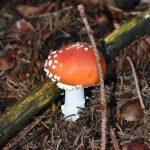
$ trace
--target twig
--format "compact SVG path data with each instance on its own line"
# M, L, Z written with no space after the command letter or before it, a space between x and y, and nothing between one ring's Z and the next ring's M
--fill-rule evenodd
M56 150L59 150L61 142L62 142L62 139L60 139L57 144L57 146Z
M55 12L51 12L37 15L33 15L28 17L30 19L40 18L52 16L57 16L57 15L69 10L70 10L74 7L73 6L69 6L67 7L66 7L62 9Z
M110 128L110 135L114 149L115 150L120 150L118 142L113 128L111 126Z
M18 144L17 143L23 139L36 125L42 120L40 119L36 119L33 123L28 126L30 127L26 129L25 127L26 130L21 131L23 132L20 137L16 139L13 143L10 143L12 144L8 147L6 147L10 149L14 146Z
M73 146L76 146L79 140L82 135L86 130L86 129L85 125L83 128L76 137L75 142L74 140Z
M90 27L85 14L84 9L84 7L81 3L79 6L78 4L78 9L80 13L80 15L87 30L87 33L90 39L92 46L93 46L95 55L98 68L99 75L101 82L99 83L101 83L100 87L101 99L101 103L103 106L102 115L101 113L102 117L101 131L102 133L101 146L101 150L105 150L106 148L106 132L107 116L107 105L105 97L105 92L104 81L103 77L102 66L100 62L102 62L100 57L99 56L98 51L97 49L95 40L93 36L93 32L91 28Z
M141 94L138 83L138 79L135 71L133 63L130 58L131 57L126 57L126 58L130 64L130 65L132 69L133 74L135 82L135 84L138 95L142 109L146 109L145 108L142 98Z

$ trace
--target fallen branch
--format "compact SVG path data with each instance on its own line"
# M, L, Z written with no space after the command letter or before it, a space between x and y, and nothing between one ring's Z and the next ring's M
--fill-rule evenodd
M28 123L29 120L36 115L36 114L47 106L49 106L54 103L54 99L59 96L61 92L57 87L57 86L48 79L49 80L47 80L37 88L35 89L27 95L21 100L7 110L6 110L4 114L0 116L0 146L2 146L9 138L15 134L22 128L24 124Z

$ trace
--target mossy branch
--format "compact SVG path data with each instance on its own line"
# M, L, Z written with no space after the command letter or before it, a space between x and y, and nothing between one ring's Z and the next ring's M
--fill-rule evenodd
M25 124L40 111L46 107L47 106L54 103L54 99L58 97L59 94L60 96L61 91L59 90L55 84L48 79L42 84L40 86L29 93L21 100L14 105L12 106L4 112L5 113L0 116L0 146L2 146L7 140L21 129L24 124Z
M107 51L106 50L107 55L110 59L111 60L115 58L118 55L119 51L125 48L131 44L133 42L143 36L147 34L149 34L150 36L150 9L142 13L136 17L132 19L128 22L123 25L118 29L115 30L109 35L104 39L106 45Z

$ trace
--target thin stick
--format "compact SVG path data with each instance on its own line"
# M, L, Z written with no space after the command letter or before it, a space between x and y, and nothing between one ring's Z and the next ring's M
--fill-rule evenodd
M115 150L120 150L118 142L113 128L111 126L110 128L110 135L114 149Z
M10 149L16 145L17 145L17 143L23 139L36 125L43 119L40 118L38 118L28 126L27 125L27 129L26 127L25 129L21 131L21 136L18 136L20 137L15 140L13 141L15 142L11 143L11 145L6 148Z
M52 16L55 16L64 12L67 11L71 10L73 7L74 6L68 6L70 7L66 7L62 9L55 12L47 13L37 15L33 15L26 18L32 19L39 18L40 18Z
M89 36L92 46L93 46L95 55L98 68L99 75L101 82L99 83L101 83L100 87L101 99L101 104L103 105L103 109L101 114L102 116L101 132L102 132L101 146L101 150L105 150L106 148L106 132L107 116L107 105L105 97L105 92L104 81L103 77L102 66L100 62L102 62L100 57L99 56L98 51L97 49L95 40L93 36L93 32L91 28L90 27L85 14L84 9L84 7L81 3L79 6L78 4L78 9L80 13L80 15L86 28L88 36Z
M135 84L138 95L142 109L146 109L145 108L142 98L139 86L138 81L138 80L134 67L133 63L130 58L131 57L126 57L129 62L131 66L134 78L135 82Z

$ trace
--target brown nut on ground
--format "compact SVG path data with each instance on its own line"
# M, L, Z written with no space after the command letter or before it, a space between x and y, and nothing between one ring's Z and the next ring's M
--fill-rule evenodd
M122 106L119 111L117 115L117 120L119 124L123 131L131 131L136 129L142 124L144 116L144 112L143 109L142 109L138 98L136 98L134 99L129 101L122 105Z

